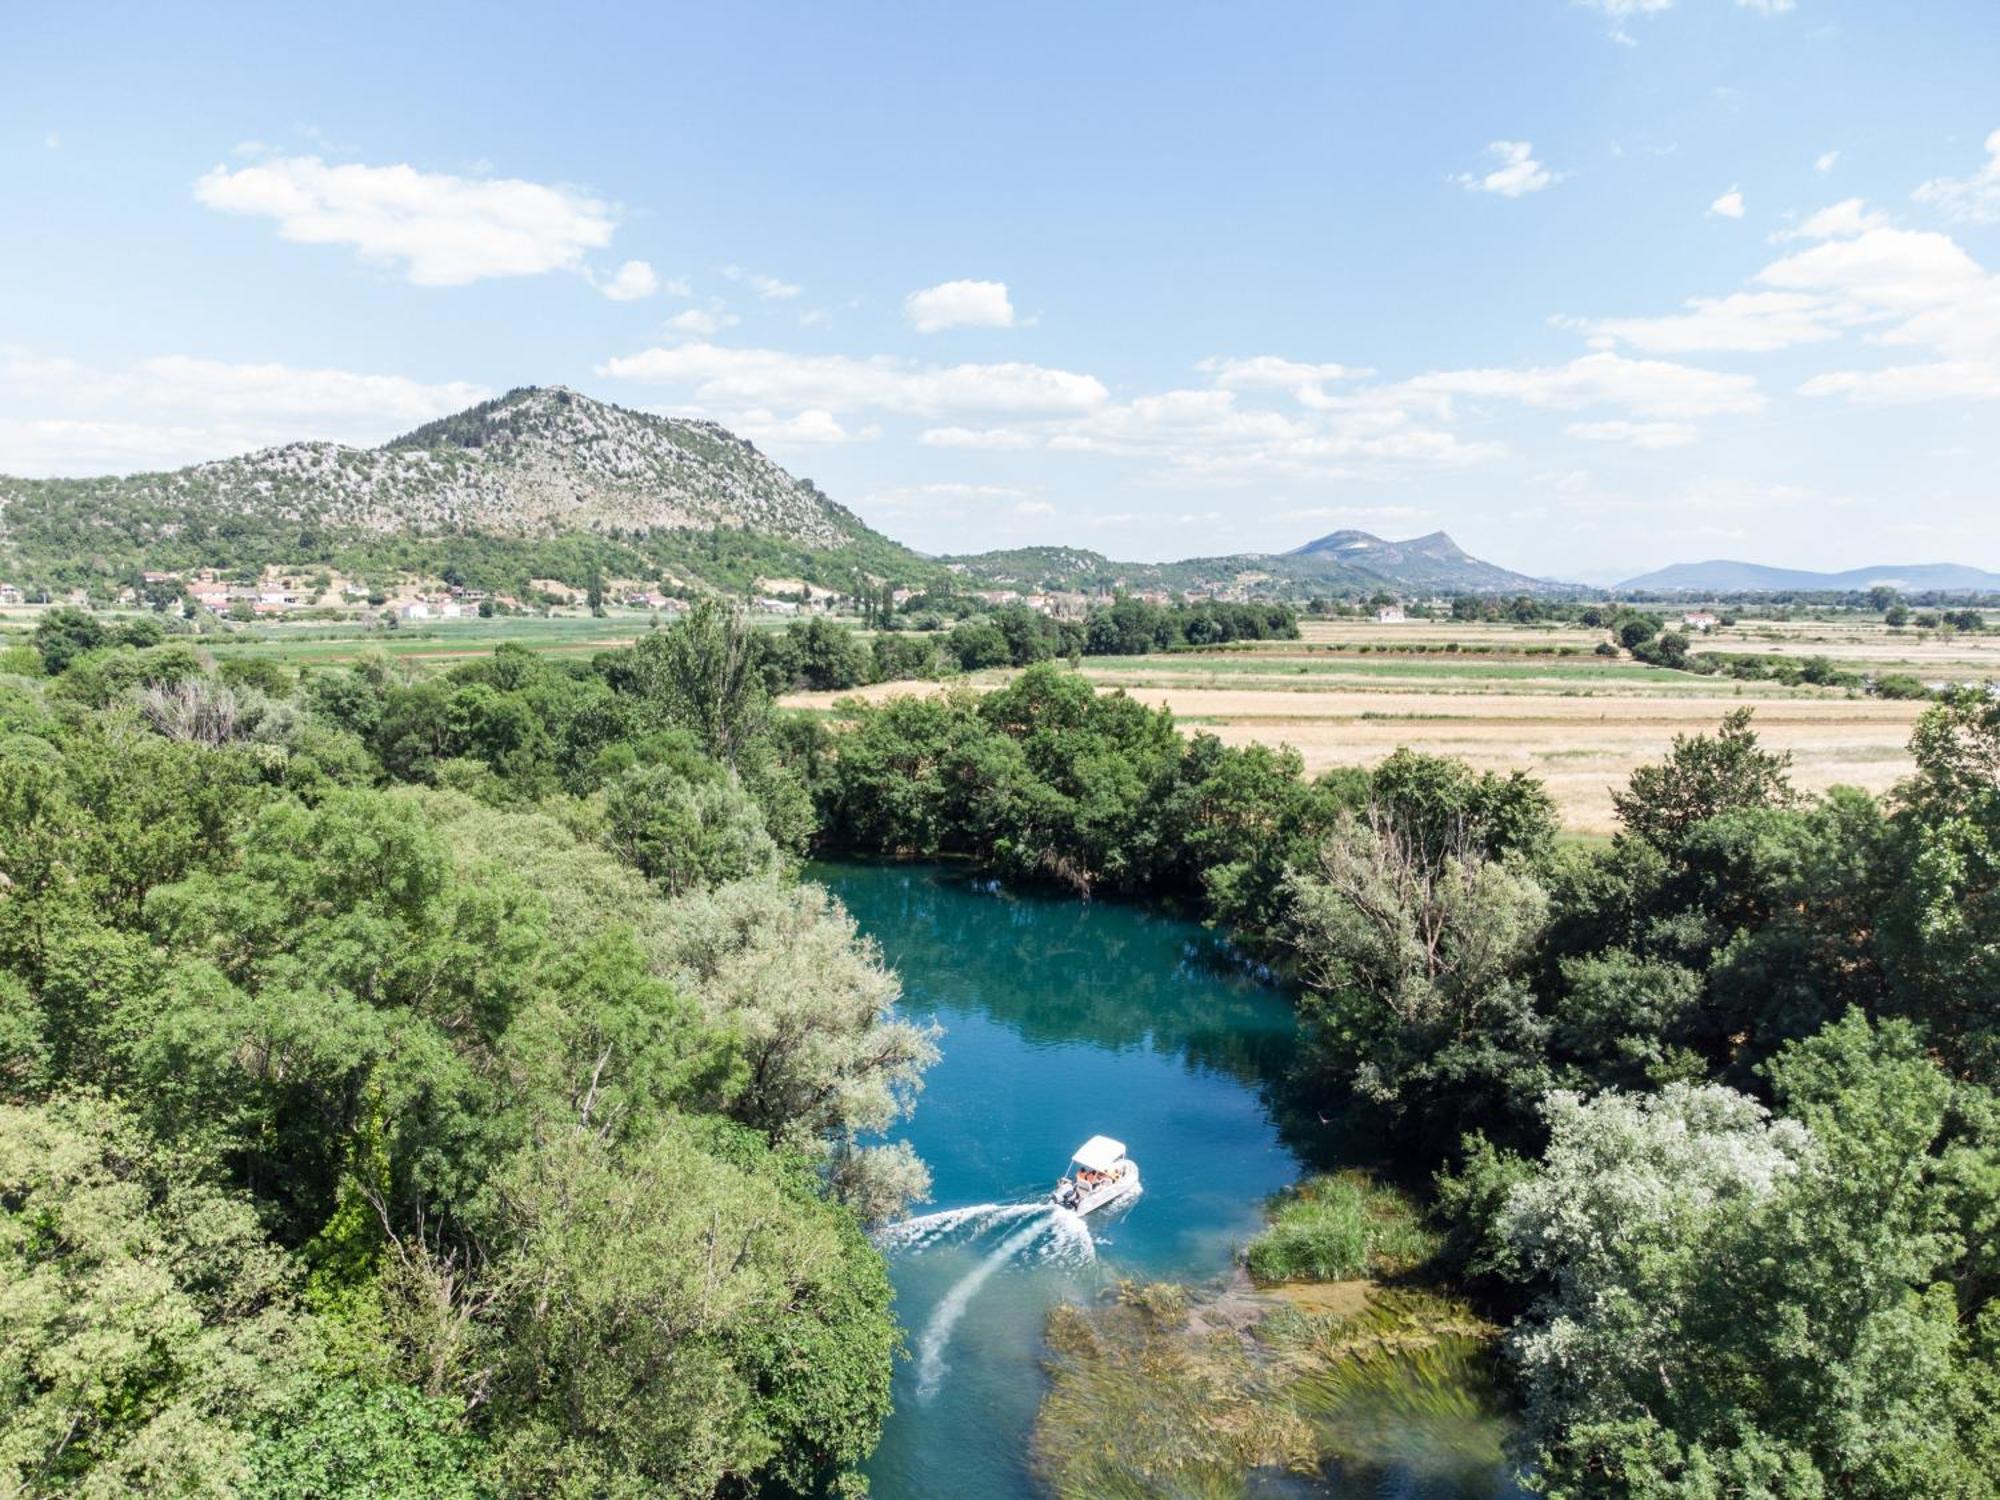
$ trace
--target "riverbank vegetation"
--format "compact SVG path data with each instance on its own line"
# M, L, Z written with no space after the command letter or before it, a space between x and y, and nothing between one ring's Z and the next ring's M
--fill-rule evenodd
M1300 980L1307 1037L1295 1080L1325 1112L1359 1098L1396 1142L1392 1169L1439 1180L1435 1200L1454 1264L1513 1325L1508 1347L1526 1418L1517 1460L1549 1494L1980 1495L2000 1484L2000 1305L2000 973L2000 708L1982 694L1958 693L1926 712L1911 744L1917 773L1887 799L1842 789L1805 797L1741 711L1637 773L1616 801L1621 831L1599 848L1559 842L1548 799L1535 784L1413 754L1308 780L1285 753L1182 738L1162 714L1041 670L995 693L860 708L819 753L812 777L828 840L871 852L960 853L1087 890L1161 892L1192 902Z
M1982 695L1952 694L1918 723L1912 776L1890 796L1802 792L1741 712L1630 778L1603 845L1565 843L1539 783L1414 752L1309 778L1291 751L1223 743L1045 661L986 695L964 689L811 718L774 711L760 645L726 612L707 606L632 645L567 663L508 648L417 678L378 658L313 670L207 658L176 638L47 631L0 682L0 1220L5 1474L17 1490L394 1491L722 1496L830 1483L865 1455L886 1411L894 1334L883 1271L861 1228L925 1190L921 1162L868 1141L907 1107L935 1044L894 1015L895 984L843 914L793 873L805 852L960 856L1079 892L1161 896L1201 912L1298 984L1305 1039L1289 1080L1293 1121L1369 1119L1390 1175L1424 1193L1443 1243L1438 1264L1508 1328L1506 1370L1525 1417L1514 1460L1550 1494L1982 1496L2000 1474L2000 781L2000 709ZM1301 1195L1266 1267L1354 1262L1353 1217L1325 1185Z
M863 1144L906 1110L935 1044L895 1015L896 983L838 906L791 874L813 826L810 798L781 755L733 622L715 614L608 662L572 669L508 651L414 683L375 663L309 675L214 665L177 641L45 637L34 674L0 677L0 1286L0 1487L17 1494L730 1496L847 1485L886 1417L896 1333L884 1268L862 1228L924 1190L924 1168L906 1151Z

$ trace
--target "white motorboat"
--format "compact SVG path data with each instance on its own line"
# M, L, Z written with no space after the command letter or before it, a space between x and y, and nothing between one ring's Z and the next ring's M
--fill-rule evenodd
M1068 1169L1052 1191L1049 1201L1080 1214L1087 1214L1112 1202L1132 1196L1140 1191L1140 1177L1137 1163L1127 1156L1124 1143L1098 1134L1089 1139L1073 1153Z

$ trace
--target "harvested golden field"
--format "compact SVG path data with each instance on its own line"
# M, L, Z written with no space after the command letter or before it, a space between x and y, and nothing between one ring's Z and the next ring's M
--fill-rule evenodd
M1185 728L1205 730L1232 744L1259 742L1293 746L1313 773L1337 765L1373 764L1403 746L1465 760L1479 769L1527 772L1547 784L1570 830L1595 835L1613 830L1611 795L1635 768L1665 755L1675 734L1709 732L1730 707L1749 705L1765 743L1793 754L1795 782L1810 791L1841 783L1884 792L1911 769L1906 742L1923 703L1852 698L1833 692L1657 674L1660 683L1608 673L1593 684L1578 673L1509 680L1498 690L1475 675L1412 680L1389 675L1361 684L1332 674L1285 686L1200 676L1194 658L1089 659L1083 670L1107 691L1121 686L1142 702L1171 709ZM940 690L934 683L891 683L860 691L864 699ZM842 694L801 694L785 701L798 706L829 707ZM1007 674L983 674L975 685L994 686Z

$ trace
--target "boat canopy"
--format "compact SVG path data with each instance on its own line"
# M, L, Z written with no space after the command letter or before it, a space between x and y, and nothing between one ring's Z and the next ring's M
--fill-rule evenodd
M1076 1150L1071 1160L1078 1166L1089 1171L1110 1172L1125 1155L1125 1145L1121 1142L1102 1135L1092 1137Z

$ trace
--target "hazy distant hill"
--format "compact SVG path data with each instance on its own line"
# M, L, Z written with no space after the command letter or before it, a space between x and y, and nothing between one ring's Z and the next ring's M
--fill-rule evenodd
M1627 580L1617 586L1620 592L1673 592L1708 593L1866 590L1880 585L1911 592L1935 590L1947 592L2000 591L2000 574L1960 564L1885 565L1829 572L1782 568L1731 560L1715 560L1676 564Z
M1443 531L1403 541L1389 541L1361 531L1343 529L1283 554L1236 554L1160 564L1115 562L1096 552L1062 547L1027 548L946 558L982 581L1061 589L1113 587L1175 589L1235 586L1271 593L1386 591L1400 593L1536 593L1571 591L1576 587L1519 573L1469 556Z
M848 511L717 424L643 414L551 386L519 389L372 449L306 441L170 472L86 479L28 480L0 477L0 543L12 572L38 577L79 568L99 573L140 567L287 565L387 557L401 544L427 540L411 554L414 566L455 544L484 558L503 553L528 568L537 554L565 566L553 539L596 539L703 576L706 563L836 575L864 561L878 572L915 578L935 573L936 566L874 532ZM494 545L465 547L471 537Z

